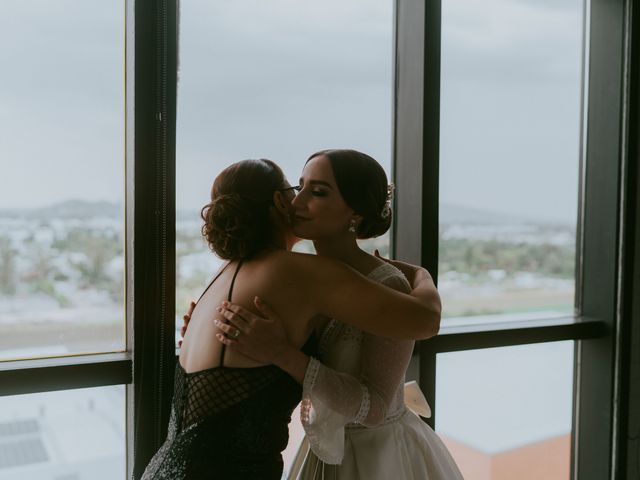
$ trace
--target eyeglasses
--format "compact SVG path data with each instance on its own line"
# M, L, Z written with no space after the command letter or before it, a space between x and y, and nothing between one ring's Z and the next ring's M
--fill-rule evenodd
M302 190L302 187L299 185L295 185L297 186L285 187L287 188L278 189L278 191L283 193L288 191L292 191L296 194Z

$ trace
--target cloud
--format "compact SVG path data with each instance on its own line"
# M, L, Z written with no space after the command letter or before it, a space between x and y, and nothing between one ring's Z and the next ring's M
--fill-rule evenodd
M524 83L568 81L575 82L580 70L582 58L582 1L563 2L566 8L561 9L549 8L536 2L496 0L467 0L443 3L443 78L447 80L457 80L469 78L474 82L511 83L517 82ZM568 8L569 4L573 4L573 8Z
M262 2L183 2L181 9L181 62L179 96L178 160L182 166L178 179L178 194L184 205L201 204L203 196L208 194L212 177L204 179L196 173L205 164L208 171L217 171L210 165L217 163L220 167L238 159L263 156L277 160L292 180L297 179L305 159L312 152L324 147L352 147L366 151L388 166L390 153L391 133L393 11L391 2L324 2L274 1L267 6Z
M0 95L0 154L3 160L0 188L0 205L4 207L39 206L70 198L122 200L124 178L124 10L122 4L98 0L78 2L64 0L53 2L14 2L3 6L3 14L0 18L0 42L11 47L0 49L0 61L4 67Z
M184 206L200 206L214 176L225 164L242 158L268 157L278 161L295 181L308 154L324 147L352 147L368 152L389 168L391 140L393 1L337 0L314 2L308 0L182 0L181 5L181 63L178 106L178 203ZM443 198L452 197L459 203L535 210L565 204L571 217L577 180L575 157L581 53L582 2L574 0L459 0L443 3L442 108ZM4 5L0 25L0 41L13 47L0 49L0 60L5 66L0 96L0 143L3 157L14 160L3 172L0 206L12 202L43 203L64 195L116 199L122 180L123 37L124 11L121 3L101 0L42 2L15 2ZM468 174L481 160L490 193L474 189ZM89 180L64 184L64 178L51 181L56 170ZM541 200L534 186L547 185L546 200ZM529 182L518 180L523 171Z

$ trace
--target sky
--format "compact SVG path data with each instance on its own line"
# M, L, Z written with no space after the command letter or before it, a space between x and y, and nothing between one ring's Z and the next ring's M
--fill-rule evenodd
M291 181L295 182L308 155L322 148L355 148L371 154L390 172L392 126L393 0L269 0L181 0L177 151L177 207L194 210L206 203L213 178L225 165L244 158L270 158L281 164ZM441 126L441 202L531 217L575 222L577 202L582 24L582 2L577 0L450 0L443 3ZM123 197L124 129L124 7L122 1L87 0L29 1L5 4L0 23L0 60L5 67L0 83L0 208L34 207L72 198L119 201Z

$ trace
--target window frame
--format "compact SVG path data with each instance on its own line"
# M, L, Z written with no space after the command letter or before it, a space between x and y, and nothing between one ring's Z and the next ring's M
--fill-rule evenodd
M628 425L624 420L629 408L629 383L632 377L624 361L630 354L630 342L622 335L634 326L638 329L638 313L631 317L633 277L639 273L633 263L634 243L633 210L628 214L625 207L637 197L638 169L633 167L637 161L638 59L632 64L631 45L638 45L638 12L628 0L585 0L585 25L589 43L585 58L588 68L582 92L589 110L583 108L580 197L577 228L576 315L552 321L540 320L523 325L493 324L451 328L443 325L438 337L417 344L420 385L429 398L433 415L427 422L433 427L436 416L436 354L445 352L575 339L574 380L574 411L572 439L572 478L583 480L623 477L625 457L618 452L628 439ZM424 265L438 282L438 203L441 31L441 0L396 0L396 63L394 123L394 174L398 188L395 207L396 220L392 246L395 257ZM630 113L630 95L636 99ZM636 30L630 28L635 17ZM630 145L634 156L629 160Z

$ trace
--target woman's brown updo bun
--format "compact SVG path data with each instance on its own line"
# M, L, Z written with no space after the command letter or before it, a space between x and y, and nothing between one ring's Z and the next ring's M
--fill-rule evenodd
M346 149L334 149L317 152L310 156L307 161L319 156L324 156L328 158L340 193L347 204L356 213L364 218L358 226L356 232L357 238L364 239L376 237L385 233L391 227L392 217L390 203L390 189L385 171L375 159L359 151Z
M264 159L259 160L246 160L235 163L223 170L216 178L212 186L211 201L202 208L201 215L204 222L202 233L213 252L223 259L234 260L250 258L265 249L272 240L273 227L269 209L273 204L273 195L275 191L284 188L285 178L283 172L274 162Z

